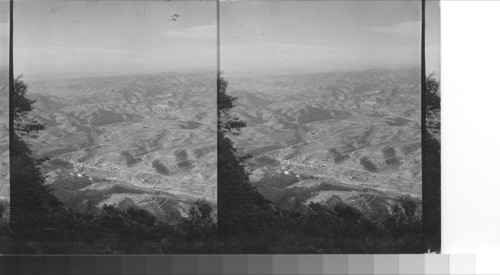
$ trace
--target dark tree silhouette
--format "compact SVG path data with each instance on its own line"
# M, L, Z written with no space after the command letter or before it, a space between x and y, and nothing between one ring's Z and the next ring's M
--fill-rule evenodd
M426 96L427 102L425 110L425 134L423 137L425 144L425 152L423 155L423 182L423 225L427 248L433 251L439 251L441 244L441 159L440 126L440 82L431 74L426 79Z
M35 119L29 116L29 112L32 111L34 102L36 101L26 98L27 86L22 80L20 76L14 80L14 89L12 92L10 106L12 111L13 129L11 129L10 150L10 155L11 159L10 166L11 223L15 235L23 238L36 237L47 227L52 227L47 223L51 220L47 217L52 210L61 206L59 202L51 195L50 191L45 183L45 178L40 167L40 163L32 158L32 151L25 139L35 136L44 127Z
M234 102L237 98L232 96L227 95L226 90L229 83L219 75L217 82L218 88L217 93L217 97L218 131L220 133L223 135L228 134L239 135L242 128L246 127L246 122L242 121L237 116L230 114L231 110L235 107Z
M257 218L258 208L269 204L249 183L249 179L241 162L240 158L236 156L234 147L232 141L225 135L230 134L239 134L241 129L247 124L230 113L234 105L236 98L226 94L227 82L219 74L217 83L218 87L217 93L218 133L218 222L218 232L225 236L244 231L252 231L258 224L250 222Z
M12 108L13 120L13 129L16 135L36 137L37 132L44 129L44 126L38 122L35 118L29 116L29 112L33 111L33 106L36 101L26 97L28 87L26 83L21 80L22 76L18 76L14 81L14 92L12 96L12 100L10 103L10 108Z
M439 138L440 129L441 125L440 120L441 109L440 86L440 82L435 78L435 74L431 73L426 80L426 113L426 126L427 132L435 137Z

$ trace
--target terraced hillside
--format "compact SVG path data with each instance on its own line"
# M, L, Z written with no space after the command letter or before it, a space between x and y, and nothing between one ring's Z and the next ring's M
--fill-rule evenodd
M111 204L121 206L133 204L148 210L164 220L173 221L185 214L190 204L196 199L204 198L215 204L216 200L216 97L216 73L204 73L182 74L170 73L151 75L72 79L68 80L41 81L29 83L30 93L37 102L34 115L47 127L32 145L37 158L49 158L43 165L49 176L48 183L52 184L58 197L75 208L84 209L90 205Z
M235 113L248 122L248 126L239 137L233 137L240 154L249 154L254 156L247 161L252 180L262 194L273 201L290 206L298 203L321 202L327 204L345 203L358 208L372 218L384 216L398 197L408 195L417 200L421 200L420 74L418 70L388 71L384 70L371 70L362 72L340 73L322 73L282 76L240 77L229 77L230 94L239 97Z

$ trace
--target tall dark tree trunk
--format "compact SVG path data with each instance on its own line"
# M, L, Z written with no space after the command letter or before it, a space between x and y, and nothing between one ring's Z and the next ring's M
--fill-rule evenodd
M426 64L426 47L425 36L426 20L425 13L426 1L422 0L421 50L421 116L422 124L421 128L422 140L422 190L423 201L422 212L423 216L422 223L424 238L425 250L436 251L440 251L441 241L440 233L441 227L441 220L440 171L440 146L434 138L430 134L428 130L427 120L428 110L428 97L429 93L427 85Z
M426 84L426 73L425 50L425 0L421 0L421 17L422 15L421 22L421 125L422 155L422 198L423 196L422 213L423 218L422 221L422 225L425 249L425 250L429 249L429 242L430 238L429 229L429 209L428 204L425 203L427 198L429 198L429 182L427 178L427 159L426 143L427 129L426 125L427 103L426 97L427 93Z
M426 127L427 103L426 71L425 48L425 0L422 0L422 12L421 35L421 124L422 122L421 128L422 150L422 159L425 160L426 158L426 137L427 131ZM425 185L426 182L426 175L425 170L423 165L422 181Z
M425 119L426 96L426 70L425 49L425 28L426 24L425 19L425 0L422 0L422 16L421 37L421 70L422 76L421 74L422 94L422 110L425 112L422 112L422 118Z
M13 0L10 0L10 28L9 49L9 105L12 101L13 103L14 87L14 74L13 69L14 71L13 62L13 4ZM13 133L13 108L10 108L10 104L9 107L9 138L11 138Z

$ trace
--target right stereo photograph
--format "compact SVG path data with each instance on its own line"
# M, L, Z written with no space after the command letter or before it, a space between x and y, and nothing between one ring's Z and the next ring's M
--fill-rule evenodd
M225 253L312 254L392 254L440 252L440 61L439 1L220 1L219 6L218 146L218 231L225 244Z

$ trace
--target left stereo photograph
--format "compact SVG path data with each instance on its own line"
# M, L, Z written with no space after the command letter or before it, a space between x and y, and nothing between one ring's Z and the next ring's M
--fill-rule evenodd
M121 254L210 253L215 246L217 219L217 135L216 123L217 55L217 3L213 1L17 1L13 2L13 45L10 50L13 61L9 102L8 69L2 72L0 153L2 157L0 201L7 201L1 210L6 213L0 241L0 253L89 254ZM1 37L2 44L9 45L8 19L4 21ZM8 119L7 102L10 106L12 128L9 136L6 130ZM7 157L10 138L10 195ZM9 52L2 50L2 63ZM10 10L9 3L4 2L1 7Z

